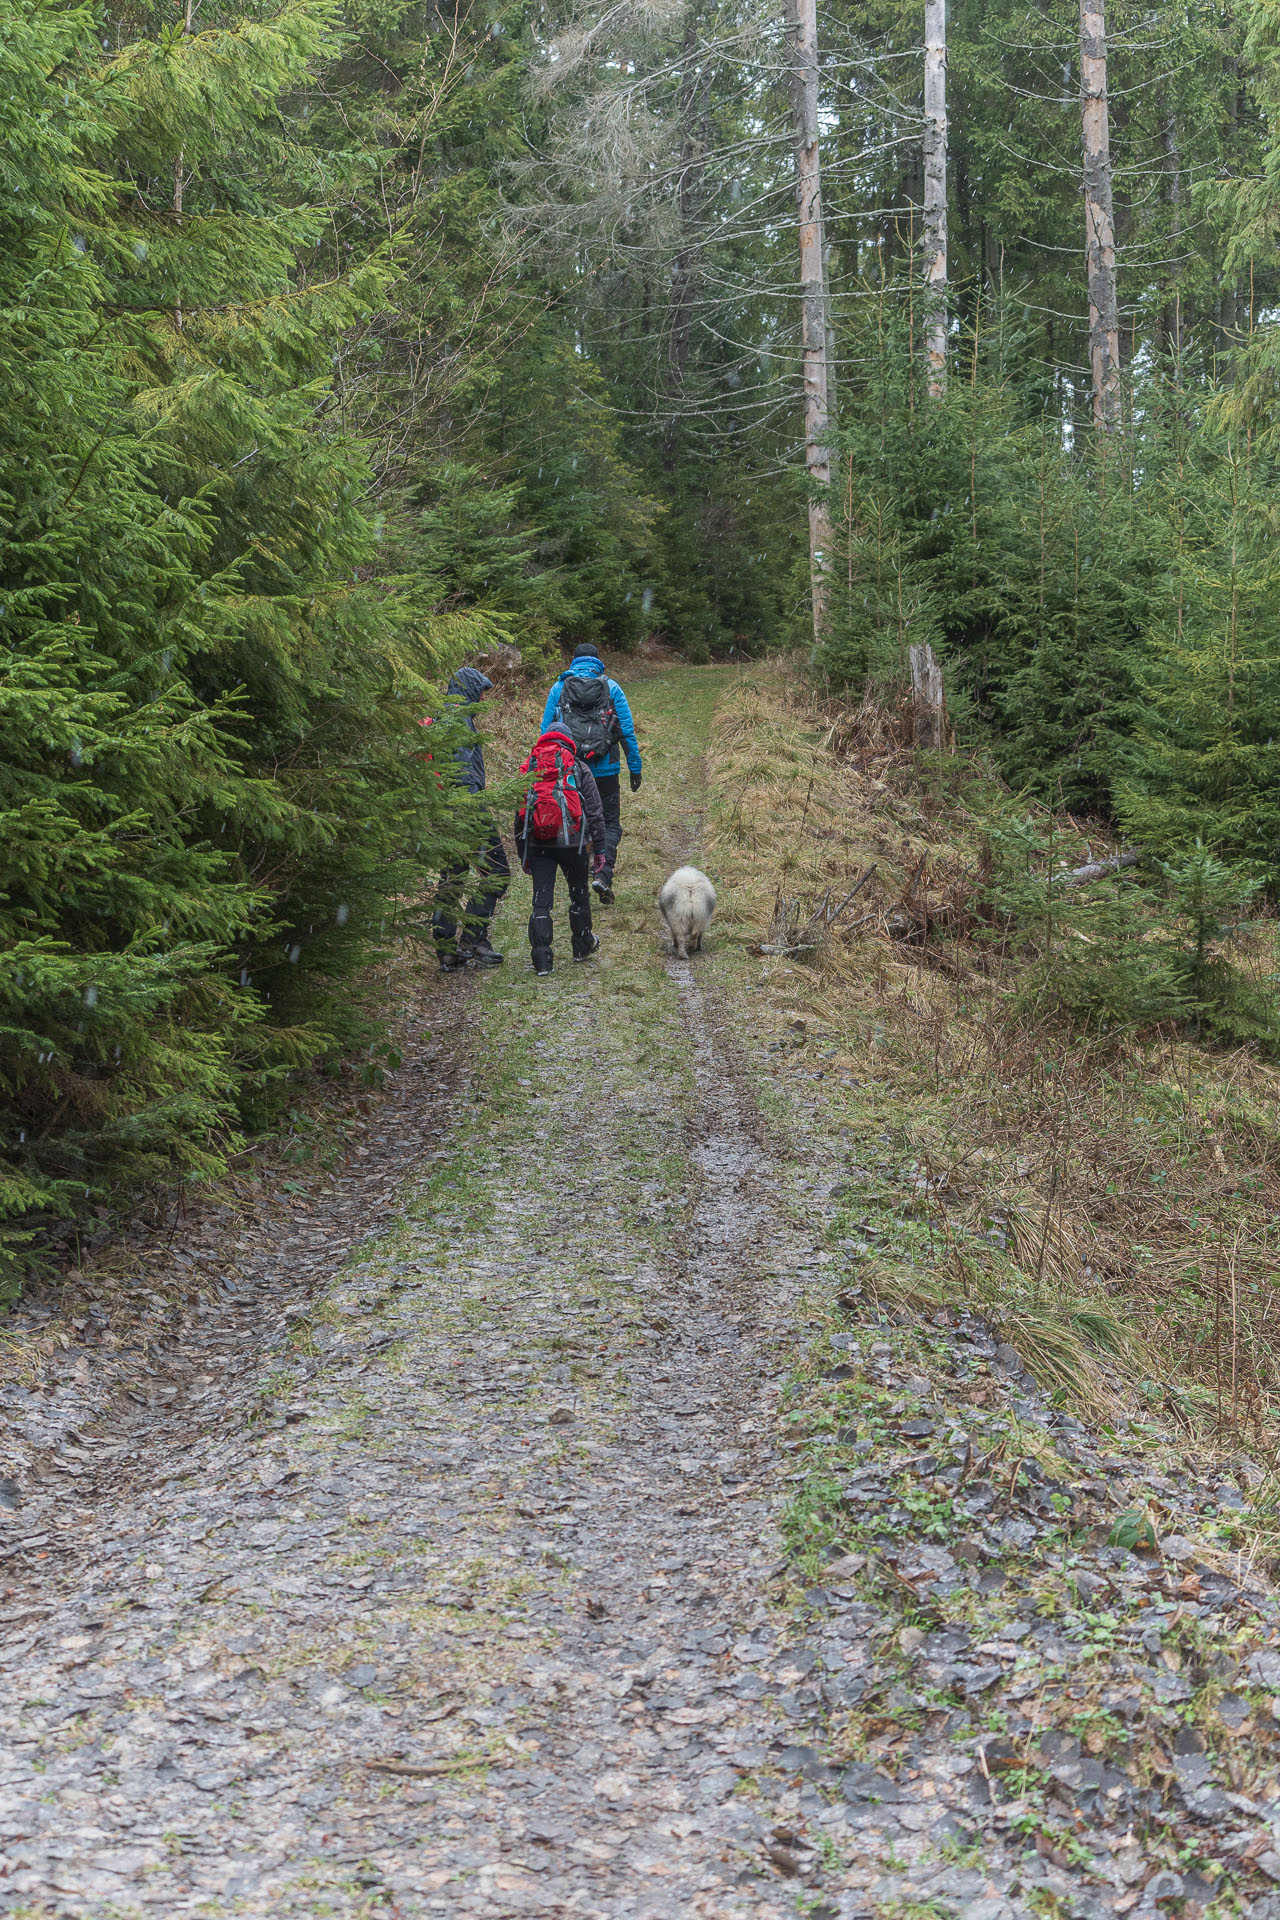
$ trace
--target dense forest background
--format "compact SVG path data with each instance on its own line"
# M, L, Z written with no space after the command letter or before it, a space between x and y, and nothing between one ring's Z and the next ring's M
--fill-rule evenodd
M810 619L787 23L754 1L585 7L331 3L44 6L8 0L0 42L0 639L1 1035L7 1259L51 1219L108 1203L124 1183L211 1171L241 1130L271 1117L298 1069L380 1044L346 983L405 921L403 902L473 832L465 803L424 772L414 725L462 655L505 640L538 667L581 639L624 650L653 634L697 662L794 646L836 694L893 696L910 644L927 639L944 659L960 738L983 743L1010 788L1120 828L1161 864L1206 978L1208 935L1280 886L1280 565L1276 561L1280 23L1266 4L1111 6L1107 18L1121 372L1118 419L1100 431L1092 414L1081 179L1080 20L1075 5L958 0L947 10L950 248L944 393L924 353L922 7L834 0L818 22L832 424L828 619L814 642ZM1222 1030L1267 1037L1270 1015L1253 1005Z

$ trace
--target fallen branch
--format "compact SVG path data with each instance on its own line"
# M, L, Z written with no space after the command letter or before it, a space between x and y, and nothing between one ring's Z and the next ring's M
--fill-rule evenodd
M828 925L832 924L849 905L866 884L878 872L877 863L872 863L859 877L854 885L827 920Z
M878 870L877 863L872 863L858 878L848 892L833 909L830 904L830 891L825 895L822 904L812 915L804 927L797 927L794 933L785 932L783 938L763 943L756 950L763 955L775 955L789 957L818 948L827 933ZM785 929L790 909L786 900L780 900L775 910L775 930L781 925ZM854 924L865 925L865 919Z
M1103 860L1089 862L1074 869L1064 869L1052 875L1050 884L1070 888L1082 886L1112 874L1138 865L1144 856L1140 851L1127 850Z
M438 1763L418 1764L393 1760L369 1760L365 1763L368 1770L406 1777L421 1778L440 1776L498 1765L509 1765L513 1763L496 1761L490 1758L472 1756Z

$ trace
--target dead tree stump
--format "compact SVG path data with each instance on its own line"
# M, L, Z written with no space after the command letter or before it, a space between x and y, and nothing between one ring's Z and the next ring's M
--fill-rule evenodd
M942 668L928 642L909 646L914 744L918 748L941 751L949 744Z

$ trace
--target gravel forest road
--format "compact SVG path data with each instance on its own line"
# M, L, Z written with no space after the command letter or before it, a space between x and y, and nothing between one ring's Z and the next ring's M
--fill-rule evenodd
M795 1911L761 1842L768 1824L736 1792L807 1713L776 1704L788 1681L764 1588L779 1552L773 1418L797 1273L813 1255L774 1215L770 1158L691 965L667 962L651 902L660 867L694 850L699 755L719 677L705 674L682 701L684 721L628 812L623 868L599 963L536 981L526 972L520 880L496 930L510 964L484 981L426 981L417 1037L456 1034L462 1073L398 1076L372 1144L306 1221L307 1284L297 1291L289 1216L258 1229L251 1298L205 1308L72 1436L89 1476L32 1480L18 1512L26 1545L4 1605L5 1754L0 1766L0 1911L22 1914L769 1914ZM390 1164L402 1186L379 1231L362 1237L360 1193L377 1193ZM203 1359L193 1387L181 1356L194 1345Z
M1041 1628L1013 1619L983 1666L898 1616L841 1581L782 1607L776 1582L796 1461L777 1419L779 1398L812 1335L805 1298L832 1270L816 1148L762 1116L744 974L715 946L689 964L668 958L651 901L663 872L698 851L706 729L729 675L685 670L652 675L637 692L650 751L597 961L533 979L522 938L528 886L518 878L495 931L509 964L482 980L424 979L406 1052L359 1151L297 1207L268 1208L224 1248L224 1276L136 1357L96 1374L73 1344L60 1377L6 1390L13 1478L2 1481L7 1585L0 1609L0 1912L39 1920L152 1916L581 1916L603 1920L781 1920L786 1916L1164 1913L1156 1864L1128 1833L1101 1855L1039 1842L1011 1816L961 1709L1024 1662ZM970 1582L976 1607L1001 1584L908 1534L896 1581ZM959 1658L942 1708L900 1684L905 1660ZM898 1371L875 1322L863 1343L869 1380ZM996 1351L961 1315L950 1334L970 1355ZM1203 1911L1197 1884L1172 1874L1182 1912ZM1084 1433L1070 1422L1078 1471L1098 1471ZM890 1771L872 1737L887 1726L898 1744ZM1034 1387L1014 1378L1025 1419L1037 1418ZM182 1257L219 1266L209 1234ZM1092 1777L1077 1745L1066 1788Z

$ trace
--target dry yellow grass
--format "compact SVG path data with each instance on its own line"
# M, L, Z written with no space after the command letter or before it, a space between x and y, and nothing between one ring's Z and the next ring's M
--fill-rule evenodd
M992 778L970 762L916 763L894 715L829 711L788 670L774 666L750 674L720 705L711 748L712 844L725 887L726 920L749 947L794 949L763 961L777 1000L825 1028L831 1073L856 1083L857 1126L895 1136L898 1165L920 1169L917 1221L930 1235L931 1259L877 1263L877 1287L934 1301L979 1296L1046 1385L1171 1416L1199 1434L1274 1461L1280 1430L1280 1241L1280 1072L1248 1050L1214 1051L1175 1031L1085 1038L1019 1012L1020 961L977 933L972 904L984 874L984 803ZM1074 821L1054 823L1059 858L1098 851ZM821 927L823 902L839 901L871 864L877 871L831 928ZM1257 934L1259 965L1275 959L1268 927Z

